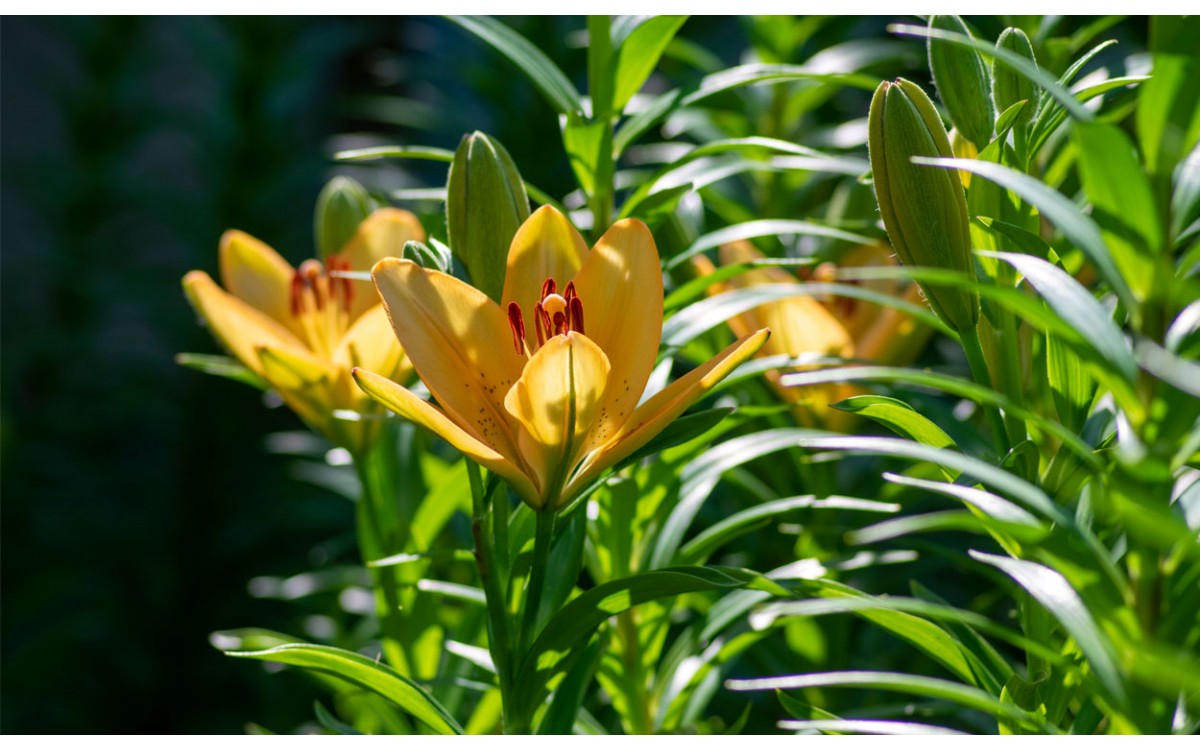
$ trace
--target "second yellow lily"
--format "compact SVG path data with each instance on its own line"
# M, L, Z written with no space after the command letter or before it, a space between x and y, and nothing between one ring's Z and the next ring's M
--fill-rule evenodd
M360 282L330 274L340 270L366 270L380 258L401 252L407 240L423 240L425 235L417 218L407 211L385 207L366 218L345 247L322 263L311 258L295 269L271 247L243 232L231 230L223 235L218 252L223 289L204 271L191 271L182 280L186 296L220 342L239 361L275 389L294 412L332 442L360 455L370 447L376 429L370 421L347 421L334 415L339 410L365 414L375 405L351 383L350 368L361 364L404 380L413 370L389 331L386 316L373 289Z
M798 296L766 303L730 319L727 323L736 336L767 325L776 333L760 353L764 356L781 355L796 358L808 355L860 359L886 364L907 364L920 350L931 331L899 309L843 297L820 299L809 296ZM765 377L782 399L795 405L795 416L804 425L844 431L855 419L852 414L830 409L829 405L864 391L851 384L831 384L798 388L783 387L780 383L782 372L772 369ZM766 265L753 269L709 288L710 295L765 284L798 284L801 279L780 267ZM844 255L841 266L860 267L895 265L889 251L882 246L861 246ZM746 240L721 245L717 254L722 265L753 264L765 257ZM917 285L885 280L867 282L875 291L923 305ZM827 263L817 267L812 275L816 281L834 281L835 266ZM710 260L700 255L693 261L701 276L716 270Z
M554 208L542 207L523 224L510 245L501 306L473 286L405 260L386 259L376 264L372 274L400 343L439 406L433 406L386 377L360 368L353 373L362 389L401 416L429 428L473 460L504 478L523 500L534 508L560 508L570 502L606 469L637 451L737 366L758 351L770 335L766 328L747 334L718 355L638 405L656 360L663 319L663 287L657 247L645 224L627 219L612 226L590 251L570 222Z

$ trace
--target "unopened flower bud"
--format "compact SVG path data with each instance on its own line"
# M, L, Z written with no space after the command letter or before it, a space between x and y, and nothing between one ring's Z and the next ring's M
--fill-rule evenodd
M982 58L974 49L940 39L930 38L928 44L929 65L938 94L946 109L954 126L967 138L981 148L988 144L993 133L995 117L993 109L989 75ZM970 37L970 32L961 18L955 15L930 16L929 29L954 32Z
M995 58L992 63L992 93L997 112L1001 113L1022 100L1027 102L1015 119L1018 124L1025 124L1031 121L1034 114L1036 87L1032 81L1008 67ZM1026 34L1018 28L1009 27L1002 32L997 41L997 47L1017 54L1036 65L1036 60L1032 45Z
M530 215L529 204L523 181L512 159L502 144L477 131L464 136L456 152L448 177L447 221L448 239L452 251L469 273L472 283L494 300L499 301L503 290L509 247L518 229Z
M314 231L316 247L321 258L326 258L340 251L354 235L361 222L372 213L374 206L370 196L362 185L349 177L337 176L329 181L318 196L314 219Z
M426 269L447 272L449 268L448 258L422 242L411 240L404 244L401 257L406 260L411 260Z
M885 81L876 89L869 112L869 153L876 195L884 225L900 261L906 265L954 270L975 278L965 196L956 171L911 163L913 157L952 157L948 135L932 102L919 86L901 78L893 83ZM972 330L978 320L979 301L976 293L966 289L919 282L934 312L956 331Z

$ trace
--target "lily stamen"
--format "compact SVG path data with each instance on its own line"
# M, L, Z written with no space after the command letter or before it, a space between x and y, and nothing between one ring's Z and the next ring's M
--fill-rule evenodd
M508 317L511 330L513 334L513 342L515 350L519 354L524 354L524 349L525 329L522 312L519 305L515 302L511 302L508 307Z

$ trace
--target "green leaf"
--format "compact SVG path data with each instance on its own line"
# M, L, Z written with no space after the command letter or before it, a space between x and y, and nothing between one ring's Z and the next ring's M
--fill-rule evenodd
M1150 49L1153 56L1153 75L1144 85L1140 94L1136 119L1142 154L1160 211L1165 211L1170 198L1171 178L1177 164L1200 140L1200 58L1196 53L1196 39L1200 37L1200 17L1157 16L1150 20Z
M225 356L194 353L181 353L176 355L175 360L177 364L208 374L222 377L249 385L263 391L268 390L271 386L263 378L247 368L235 359Z
M887 30L897 35L939 40L971 48L993 59L1016 73L1026 78L1060 103L1076 120L1087 121L1092 120L1092 115L1057 81L1031 61L1007 49L999 48L989 42L972 38L964 34L929 28L907 25L890 25Z
M518 672L514 684L524 686L517 699L523 707L531 707L539 704L547 692L556 686L558 676L569 669L582 652L582 646L606 620L641 603L692 592L743 588L757 577L739 569L691 566L657 570L602 584L585 592L569 602L551 619L535 641Z
M1054 103L1041 110L1031 132L1030 143L1027 153L1032 155L1037 153L1067 117L1067 113ZM1149 78L1145 76L1125 76L1105 80L1082 88L1073 93L1080 103L1085 103L1112 90L1142 83Z
M405 158L435 161L449 163L454 160L454 151L440 148L424 146L416 146L388 145L383 146L344 150L334 153L334 159L338 161L368 161L395 158Z
M334 716L322 705L320 701L314 701L313 706L316 718L323 728L332 733L338 735L363 735L364 733L359 731L339 720Z
M997 183L1017 194L1032 205L1090 259L1099 274L1127 307L1133 308L1133 299L1128 286L1109 253L1099 228L1092 220L1084 215L1069 199L1036 179L1016 170L998 164L967 159L917 158L913 162L946 168L964 170Z
M815 719L813 720L783 720L778 723L778 728L790 731L808 731L815 730L827 734L899 735L963 735L967 733L944 727L920 723L891 720L859 719Z
M1037 426L1060 440L1091 467L1097 469L1101 465L1092 450L1077 434L1013 401L999 393L969 380L924 370L877 366L854 366L797 372L784 375L780 382L786 387L802 387L827 383L861 381L898 382L906 385L931 387L951 394L970 399L982 405L995 405L1020 418Z
M1027 255L1001 252L980 254L1001 259L1012 265L1039 293L1054 310L1089 342L1104 360L1131 382L1137 378L1137 365L1129 345L1107 311L1081 284L1060 268L1045 260Z
M765 502L735 513L707 528L681 547L675 558L682 564L700 564L718 548L736 538L761 527L777 516L802 508L818 509L823 507L886 513L899 511L899 506L887 503L865 504L871 501L862 501L858 503L848 503L835 498L820 501L810 494Z
M1059 733L1049 724L1039 722L1015 706L1007 704L979 689L946 680L923 676L899 673L866 671L816 673L752 679L728 680L726 686L732 691L785 690L830 687L852 687L891 690L909 694L936 698L981 711L996 717L1006 717L1049 733Z
M498 20L487 16L449 16L448 19L493 47L519 68L542 94L554 110L560 114L583 113L582 103L578 93L565 74L539 49L525 38Z
M799 220L773 219L761 219L730 225L700 236L681 252L668 258L664 263L665 270L672 270L693 256L729 242L763 237L786 236L814 236L840 240L856 244L870 244L875 241L867 236L820 224Z
M873 596L845 584L823 579L802 582L802 586L822 598L772 603L759 608L750 617L752 627L759 628L773 627L777 619L791 617L811 617L832 614L856 614L887 629L893 621L885 618L868 618L867 613L907 614L951 624L959 624L978 630L1019 648L1026 648L1055 665L1066 665L1068 659L1056 649L1032 640L1022 633L999 624L973 611L952 607L941 602L900 596ZM1003 681L1013 670L998 657L994 667ZM1000 685L996 685L995 694L999 693ZM991 647L980 639L985 648Z
M872 395L852 396L831 406L833 408L860 415L884 425L899 435L936 448L957 449L957 445L942 429L901 400L889 397Z
M674 108L682 93L677 89L660 95L655 98L636 113L626 119L615 133L613 143L614 159L618 157L643 134L669 114Z
M825 598L803 602L771 605L756 614L752 624L757 628L770 618L805 616L817 614L852 612L875 624L912 645L936 661L958 679L973 685L977 684L974 672L960 644L935 623L912 614L874 605L877 598L866 595L848 586L821 582ZM859 603L865 604L863 608L858 607Z
M1118 268L1130 285L1133 293L1140 301L1146 298L1154 277L1154 257L1164 250L1165 244L1150 185L1136 155L1133 144L1120 129L1107 123L1076 123L1073 133L1084 189L1093 208L1091 216L1101 228L1104 239Z
M753 63L729 68L707 76L701 82L697 90L682 98L681 105L688 106L723 92L750 85L799 81L808 81L843 85L870 91L876 87L878 80L870 76L851 73L834 73L798 65Z
M1031 533L1043 533L1048 529L1031 514L1004 498L976 487L953 483L932 481L885 472L884 478L892 483L922 489L951 497L961 501L987 518L993 519L1010 527L1023 527Z
M1092 669L1110 696L1122 705L1126 700L1124 685L1110 644L1069 582L1059 572L1038 563L983 553L970 549L969 554L976 560L996 567L1007 574L1057 618L1067 632L1073 637L1088 660Z
M620 44L617 55L613 109L620 113L635 93L636 94L653 71L666 48L688 16L656 16L643 21L630 31Z
M1002 691L1000 698L1002 702L1011 704L1027 712L1032 713L1044 718L1046 714L1046 707L1039 694L1038 685L1042 680L1031 682L1027 681L1018 674L1014 674L1009 677ZM1000 734L1023 734L1019 726L1010 721L1002 719L999 726Z
M677 418L648 443L625 460L632 463L693 439L709 431L735 410L731 407L718 407L712 409L702 410Z
M462 734L463 730L449 713L423 688L386 665L359 654L334 647L302 643L293 643L258 651L227 651L229 656L273 662L299 667L339 678L387 698L440 734Z
M1171 234L1176 242L1182 240L1186 229L1200 221L1200 146L1196 146L1179 167L1172 197L1171 212Z
M1095 391L1095 385L1085 369L1079 357L1071 347L1059 337L1047 334L1045 338L1046 348L1047 382L1050 388L1059 420L1065 427L1078 432L1084 425Z
M604 120L592 120L570 112L563 121L563 141L569 162L585 195L590 196L595 188L596 169L600 159L600 148L605 144L605 138L609 125Z

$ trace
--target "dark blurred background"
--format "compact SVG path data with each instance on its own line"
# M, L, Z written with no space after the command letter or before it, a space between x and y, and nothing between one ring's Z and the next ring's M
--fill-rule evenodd
M316 689L300 679L273 677L261 664L232 661L207 644L212 630L252 625L300 633L305 612L293 603L252 596L246 583L257 576L288 576L323 563L331 546L353 544L353 508L345 499L300 477L293 458L268 450L268 435L300 428L286 409L268 409L254 389L178 367L175 353L219 351L184 301L178 281L190 269L216 270L217 240L226 227L245 229L296 262L313 254L312 209L319 189L335 171L353 174L377 191L444 185L445 165L431 162L335 167L330 157L337 148L405 142L453 148L465 131L482 129L503 141L528 180L555 196L574 187L552 111L510 65L445 21L434 19L5 18L0 29L0 137L2 401L0 405L2 631L0 732L127 733L239 732L251 721L282 732L311 719ZM581 18L506 18L586 88ZM767 33L773 25L695 18L684 33L728 65L736 64L753 35ZM884 35L887 18L834 20L823 31L838 39ZM832 123L865 116L868 92L861 92L828 114ZM700 74L668 58L662 68L677 85ZM421 203L427 228L440 229L440 205ZM911 67L890 73L922 76L921 46L915 42ZM772 39L800 61L813 49Z

